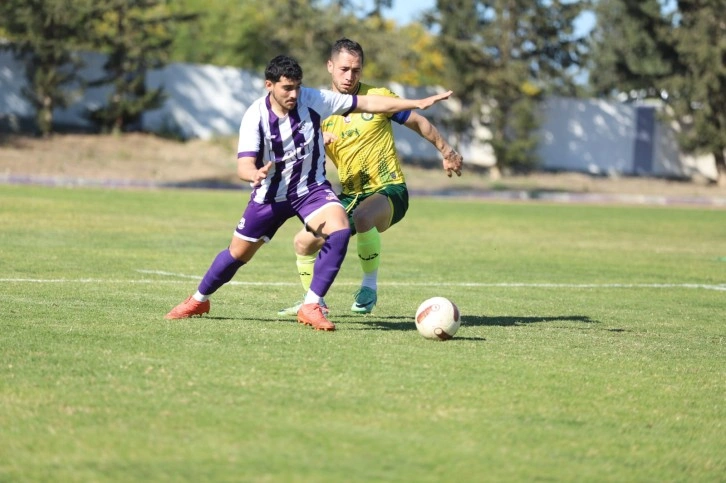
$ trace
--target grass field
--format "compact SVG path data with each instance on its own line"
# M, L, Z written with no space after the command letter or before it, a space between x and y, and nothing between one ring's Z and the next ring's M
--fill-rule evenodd
M321 334L275 314L301 296L290 240L298 225L292 221L213 298L209 317L167 322L163 314L191 293L217 252L226 245L249 195L238 191L136 191L0 186L0 481L221 481L294 482L643 481L724 482L726 473L726 211L712 209L483 202L415 197L406 220L385 234L378 308L368 317L348 313L360 275L352 241L348 259L327 298L338 331ZM421 338L412 323L417 304L435 294L452 298L461 309L464 321L455 339L440 343Z

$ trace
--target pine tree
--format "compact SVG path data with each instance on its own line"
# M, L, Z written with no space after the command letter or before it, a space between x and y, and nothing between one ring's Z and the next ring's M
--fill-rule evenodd
M95 3L101 14L92 25L92 46L108 55L103 76L90 82L90 86L113 84L113 89L106 105L89 113L89 117L97 123L103 132L120 132L126 130L139 130L142 112L160 107L165 98L162 87L150 90L146 89L146 75L149 70L162 68L168 62L173 36L173 30L178 22L188 22L196 19L196 14L171 13L164 0L103 0Z
M726 186L726 161L724 157L726 146L726 23L723 19L723 0L679 0L671 11L664 3L657 0L601 0L597 10L598 22L594 37L592 73L590 79L597 93L601 95L616 95L630 100L651 97L659 98L668 108L663 110L670 120L678 124L680 148L689 153L711 153L714 157L718 174L717 183Z
M53 131L53 112L55 108L68 106L71 100L72 93L67 87L75 84L82 87L77 75L82 63L76 52L79 45L82 41L84 29L91 15L87 3L77 0L4 0L0 5L0 16L2 25L10 38L9 47L17 58L24 63L28 86L21 91L35 109L36 113L35 117L37 128L42 135L47 136Z
M590 73L589 80L595 93L600 96L627 93L631 97L657 96L657 86L673 75L680 75L684 68L678 64L678 55L670 37L672 28L669 16L663 14L660 0L601 0L596 10L598 21L593 33L592 50L593 66Z
M716 182L721 186L726 186L726 23L723 0L678 0L677 5L677 12L673 33L673 37L678 55L678 65L683 66L681 75L672 76L665 85L665 90L669 93L667 102L673 108L674 118L683 126L679 139L681 147L688 153L709 153L713 155L718 175Z
M493 147L499 168L518 171L532 169L536 164L534 132L538 126L537 107L541 97L549 93L575 95L577 90L574 80L577 66L584 62L584 40L574 36L574 19L590 4L586 1L574 3L554 0L437 0L437 10L429 18L429 23L439 27L441 47L451 62L449 84L461 99L464 107L453 128L459 132L471 131L472 121L478 119L489 128L493 137L488 141Z

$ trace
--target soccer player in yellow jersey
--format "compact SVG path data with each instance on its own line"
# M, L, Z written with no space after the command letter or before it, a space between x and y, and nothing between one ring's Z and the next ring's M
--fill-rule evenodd
M346 116L334 115L322 120L326 154L338 169L342 192L338 196L349 215L351 233L357 236L357 251L363 274L361 286L355 294L351 310L356 313L370 313L377 302L377 280L381 251L381 234L404 217L408 207L408 192L395 145L391 121L404 125L432 143L443 155L443 167L449 177L454 173L461 176L462 158L443 138L437 128L422 116L412 111L404 111L393 115L385 114L353 113ZM398 97L385 87L375 87L360 82L364 61L364 53L360 44L344 37L334 43L327 66L332 78L332 91L355 95L373 94ZM304 290L310 287L315 260L325 241L324 236L317 236L315 228L307 226L295 235L294 244L297 260L297 267ZM295 315L299 306L294 306L280 311L278 315Z

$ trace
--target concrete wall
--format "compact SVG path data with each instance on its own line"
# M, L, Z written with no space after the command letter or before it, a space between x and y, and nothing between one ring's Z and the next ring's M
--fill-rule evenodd
M689 177L696 174L715 179L716 171L712 156L695 157L680 155L673 129L659 119L657 108L651 105L626 105L591 99L552 98L544 103L538 153L542 169L585 172L600 175L645 175L663 177ZM168 97L162 108L143 114L142 129L152 132L173 134L185 138L210 138L237 134L242 114L252 101L265 93L263 79L260 75L236 68L176 63L148 73L147 85L151 90L162 85ZM8 52L0 50L0 129L15 129L32 122L33 110L21 93L25 82L24 67ZM93 128L84 115L89 110L103 105L111 91L108 86L82 91L79 86L69 86L74 102L69 108L55 110L55 123L82 129ZM398 151L404 160L427 163L440 162L438 151L429 143L410 130L394 123ZM488 167L496 163L491 147L482 141L459 143L459 149L467 163ZM440 121L459 105L455 99L437 105L422 113L436 124L453 143ZM86 65L81 73L86 80L101 77L104 56L87 52L83 56ZM414 88L393 83L387 87L403 97L420 98L438 92L436 87ZM489 138L485 127L477 126L478 139Z

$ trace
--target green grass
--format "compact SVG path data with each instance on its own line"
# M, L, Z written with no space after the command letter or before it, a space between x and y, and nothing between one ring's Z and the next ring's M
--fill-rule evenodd
M162 316L192 291L217 252L227 244L249 194L235 191L120 191L0 186L0 481L253 481L257 482L626 481L723 481L726 474L726 262L726 212L716 209L512 203L414 198L406 220L385 234L378 307L367 317L348 313L360 275L352 241L348 258L327 299L339 330L321 334L275 314L301 296L290 239L298 226L293 220L213 298L209 317L167 322ZM455 339L442 343L422 339L412 323L417 304L434 294L449 297L462 309L463 323Z

